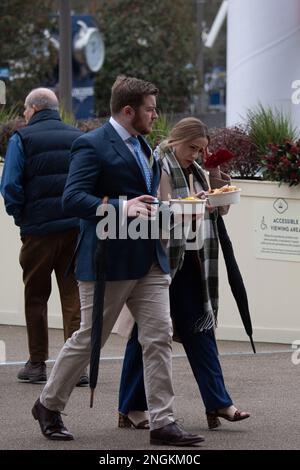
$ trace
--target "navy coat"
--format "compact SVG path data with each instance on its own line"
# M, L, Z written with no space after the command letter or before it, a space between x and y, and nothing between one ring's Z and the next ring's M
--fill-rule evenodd
M71 160L70 169L63 197L63 205L66 215L80 217L80 234L76 254L76 276L79 281L95 281L94 255L97 242L96 227L99 219L96 215L97 208L101 203L103 197L109 196L109 203L116 207L117 215L121 206L119 196L126 196L130 199L149 193L141 170L135 158L111 124L107 122L103 126L76 139L71 150ZM166 253L158 239L108 239L107 244L107 264L106 277L107 281L138 279L146 275L154 262L158 262L163 272L168 273L169 267ZM160 179L160 168L158 162L154 160L153 169L153 181L151 195L156 195ZM139 137L145 152L149 154L150 150L143 138Z

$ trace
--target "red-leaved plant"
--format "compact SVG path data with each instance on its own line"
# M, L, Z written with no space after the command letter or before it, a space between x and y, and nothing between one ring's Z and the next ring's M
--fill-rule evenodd
M260 178L259 173L261 166L261 162L255 145L249 136L246 128L242 125L238 125L230 128L215 128L210 131L210 141L209 148L211 152L216 153L219 149L226 150L233 154L235 156L222 164L222 170L233 177L245 179L256 179Z
M25 126L25 122L24 118L20 117L16 117L12 119L5 123L0 123L0 156L3 160L4 158L6 153L8 142L13 133L19 129Z
M300 140L294 143L290 141L286 141L281 145L270 144L268 153L262 158L262 170L264 179L279 182L279 184L284 183L288 183L290 187L300 184Z

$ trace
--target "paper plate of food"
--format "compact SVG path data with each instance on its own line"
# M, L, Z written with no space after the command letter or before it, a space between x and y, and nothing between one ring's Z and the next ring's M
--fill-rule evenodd
M172 210L176 211L177 212L181 212L187 214L199 214L203 213L204 214L206 202L207 200L206 198L202 199L199 198L194 196L189 196L185 198L171 199L169 201L171 207L172 205Z
M208 199L208 204L212 207L224 206L228 205L240 203L240 198L241 190L235 186L227 185L220 188L211 189L205 194Z

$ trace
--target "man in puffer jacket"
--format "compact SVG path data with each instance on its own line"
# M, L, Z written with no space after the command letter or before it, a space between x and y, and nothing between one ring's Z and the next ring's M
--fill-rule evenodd
M61 300L65 340L80 327L80 306L77 284L73 273L65 274L76 245L79 229L79 219L65 216L62 209L62 196L69 168L69 152L74 140L82 134L79 130L62 122L58 113L59 105L56 95L50 90L45 88L38 88L31 91L26 98L24 115L27 126L15 132L9 141L1 184L1 192L3 196L7 213L13 217L16 225L20 227L22 246L20 254L20 263L23 270L23 277L25 288L25 311L29 350L29 359L25 366L18 372L18 379L33 383L47 381L45 362L48 358L48 336L47 305L51 290L51 272L55 272ZM78 384L83 385L89 383L86 373Z

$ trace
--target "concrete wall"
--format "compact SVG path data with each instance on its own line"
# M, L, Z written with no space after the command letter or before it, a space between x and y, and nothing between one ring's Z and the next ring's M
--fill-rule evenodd
M19 228L14 225L12 217L8 216L5 211L3 198L0 195L0 324L17 325L25 325L23 290L22 271L19 262L19 252L21 247L21 243L19 233ZM62 327L59 298L55 277L53 275L53 291L48 305L49 319L49 326L57 328ZM0 163L0 177L1 179L3 165Z
M267 218L275 220L274 202L283 199L290 207L277 219L298 221L295 227L300 229L300 189L289 189L286 185L279 187L277 183L248 181L243 180L234 182L243 190L240 204L231 206L229 213L224 219L229 234L233 243L236 255L247 289L254 333L254 339L258 341L289 343L300 338L300 249L299 244L300 232L295 232L298 238L295 242L294 255L266 254L270 259L257 258L257 247L259 243L260 230L263 214L269 225ZM220 259L220 297L219 326L217 330L217 336L222 339L238 340L247 338L234 300L229 287L223 258L221 254ZM285 261L285 257L290 257L294 261ZM287 224L283 227L288 228Z
M0 226L1 228L0 241L0 324L17 325L25 325L23 290L22 271L19 262L19 253L21 245L19 234L19 229L13 223L12 218L6 215L4 208L2 196L0 202ZM49 314L48 319L50 327L61 328L62 324L58 291L56 283L55 276L53 276L53 291L48 306L48 310Z

